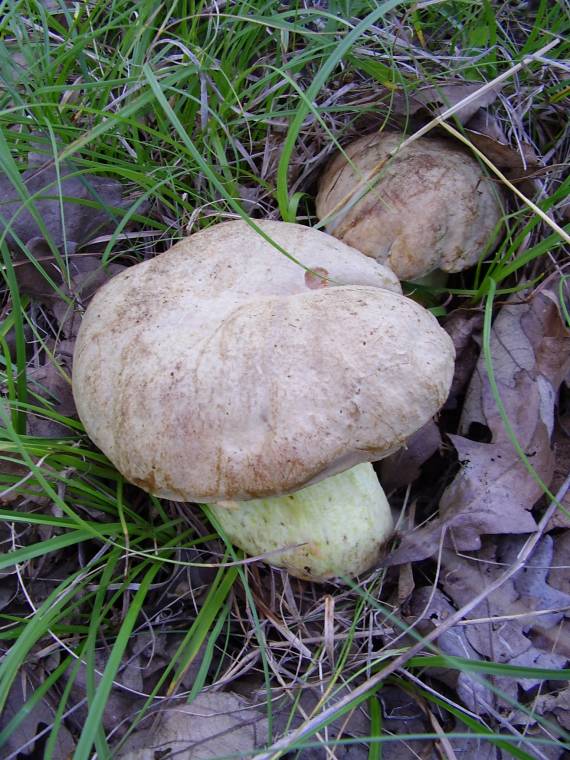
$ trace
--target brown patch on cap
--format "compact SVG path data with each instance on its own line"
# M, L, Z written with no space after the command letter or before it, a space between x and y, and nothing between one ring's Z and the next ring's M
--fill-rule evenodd
M329 284L329 278L328 280L329 273L325 268L318 267L305 272L305 283L308 289L319 289L327 287Z

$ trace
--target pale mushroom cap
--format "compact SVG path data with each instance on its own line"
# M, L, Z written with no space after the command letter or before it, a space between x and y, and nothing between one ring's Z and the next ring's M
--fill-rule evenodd
M179 500L205 501L242 500L291 492L364 461L375 461L397 448L438 410L447 396L453 371L454 350L451 341L429 311L385 287L399 288L392 273L369 258L316 230L277 222L258 222L264 231L307 266L329 272L328 286L314 288L315 280L242 222L229 222L191 236L152 260L135 266L114 278L96 294L85 314L74 353L73 390L79 414L90 437L130 481L159 496Z
M448 272L457 272L475 264L492 245L502 213L499 191L495 183L486 177L477 161L463 150L444 140L435 138L419 138L404 148L394 158L388 158L391 152L397 150L406 136L397 133L384 132L365 136L346 147L345 151L355 168L339 153L329 164L320 180L317 201L317 216L323 220L370 173L376 164L388 159L373 182L374 186L352 206L333 215L326 223L326 230L337 238L381 262L388 264L400 279L415 280L438 268Z

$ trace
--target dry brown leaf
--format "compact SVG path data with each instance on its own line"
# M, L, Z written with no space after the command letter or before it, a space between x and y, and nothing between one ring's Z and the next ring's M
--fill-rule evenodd
M59 369L49 360L47 363L38 367L33 367L28 370L27 375L30 390L48 400L52 410L64 416L74 416L76 411L69 378L69 365L62 363ZM69 429L51 418L37 414L27 414L27 433L32 436L43 437L58 437L69 435Z
M43 169L31 168L22 173L22 180L37 212L42 220L51 244L60 249L69 242L79 245L88 241L97 235L113 231L123 215L122 211L126 205L122 195L123 186L115 180L91 175L71 176L73 166L67 165L60 168L60 179L53 165ZM18 240L25 244L32 239L46 237L38 223L7 176L0 176L0 234L8 227L7 243L13 249L19 249Z
M60 288L64 283L64 276L51 249L45 239L41 237L34 237L27 241L27 254L20 250L16 250L13 255L14 263L14 269L21 293L29 295L41 301L48 301L60 297L48 280L41 271L46 274L56 287ZM37 262L39 268L32 262ZM70 247L75 251L75 246ZM63 289L60 293L66 293Z
M2 757L15 756L19 758L38 758L43 756L43 748L49 732L39 735L54 722L55 710L49 701L45 698L37 703L2 746ZM4 709L0 715L0 730L1 732L20 711L25 703L33 696L34 686L26 681L26 692L23 691L21 679L16 679L10 692ZM61 722L54 748L54 758L70 758L75 748L75 743L68 729Z
M13 489L14 485L24 478L29 475L29 468L23 462L13 461L18 458L17 455L12 455L11 459L0 459L0 505L3 506L13 503L19 499L19 494Z
M473 734L473 738L457 738L451 734L450 739L450 743L458 759L476 758L476 760L500 760L504 757L499 748L486 739L478 738L477 734ZM459 733L465 733L465 724L458 720L454 730Z
M558 425L555 430L553 438L555 463L554 473L550 489L553 493L557 493L570 472L570 436ZM561 500L562 509L558 508L547 525L547 532L557 528L570 528L570 492L567 492Z
M400 547L388 557L385 564L390 565L427 558L436 552L443 537L445 543L461 550L474 550L481 546L480 535L531 532L537 527L530 511L544 492L521 460L504 425L493 395L485 367L484 358L480 357L468 390L460 423L460 432L465 436L484 433L491 439L489 444L458 436L449 436L459 455L460 471L446 490L440 502L440 517L428 526L403 537ZM554 412L558 389L570 367L570 333L564 324L559 311L556 286L554 282L533 295L528 302L522 302L520 293L501 309L492 329L491 348L495 378L506 413L519 443L538 476L548 485L554 470L554 457L550 442L554 425Z
M423 87L414 93L413 100L430 110L434 115L439 116L450 107L483 89L481 84L458 81L439 84L433 86ZM500 91L500 87L498 86L486 90L455 112L454 116L460 123L465 124L481 109L489 105L495 101Z
M554 538L554 545L550 572L548 577L548 581L551 586L570 596L570 530L566 530ZM570 610L566 614L570 617Z
M398 91L386 90L383 99L389 102L392 113L408 117L412 116L425 109L433 116L439 116L449 108L470 96L475 94L482 89L482 85L478 83L470 83L459 80L421 87L411 95ZM469 122L478 111L493 103L496 99L500 91L500 87L496 87L487 90L474 98L471 102L461 107L453 116L463 124Z
M539 624L543 627L553 627L562 619L563 611L570 609L570 594L552 584L550 568L554 565L554 539L549 535L545 535L536 547L528 564L513 577L513 583L522 604L529 609L534 609L538 604L542 609L561 610L540 617ZM500 557L501 561L508 564L514 563L518 553L522 547L522 540L514 539L504 542L504 547ZM568 555L564 561L561 550L565 547L559 546L556 560L563 565L568 565Z
M76 304L86 305L99 287L126 267L114 263L103 269L100 259L95 256L76 256L70 260L70 286L63 285L63 279L51 253L48 257L52 277L60 287L60 292L67 294L72 301L60 299L31 263L26 261L23 267L17 271L21 289L44 301L50 301L51 309L59 324L59 333L62 339L53 350L53 356L46 353L44 364L27 369L27 378L30 390L49 401L51 410L68 417L77 416L70 381L74 342L80 326L82 310ZM41 437L58 437L68 435L69 431L66 426L46 416L31 412L27 418L29 435ZM36 250L47 251L48 247L43 239L35 239Z
M545 580L552 560L552 539L546 535L539 543L526 565L470 613L465 619L482 621L464 627L466 639L479 656L497 662L526 667L563 668L566 662L567 656L552 646L543 649L532 634L535 628L546 626L553 627L562 620L563 611L546 614L532 614L543 610L558 609L568 604L570 597L549 585ZM525 539L509 536L501 539L498 548L489 540L476 558L471 559L446 551L443 558L444 571L441 576L443 589L458 609L476 596L480 590L496 580L516 558ZM514 679L500 678L496 683L504 692L516 698L518 687L528 691L540 683L540 679ZM496 695L494 701L503 702Z
M411 616L417 621L416 628L423 635L427 635L456 611L440 590L428 586L415 590L410 605ZM481 681L474 678L468 673L450 669L432 670L432 674L457 691L458 696L469 709L478 714L486 713L486 705L492 704L492 693ZM438 637L436 641L438 647L445 654L452 656L476 660L480 659L478 654L468 640L465 628L458 626L453 626Z
M231 693L206 693L202 692L191 704L179 703L149 716L141 722L139 730L128 739L123 750L117 756L119 760L151 760L171 754L186 760L201 760L240 753L246 757L256 748L263 746L267 740L267 720L263 712L251 706L246 700Z
M540 165L540 160L532 146L527 143L522 143L518 150L514 148L509 144L497 118L484 109L479 109L469 121L465 134L475 146L498 167L519 170L531 170Z
M424 712L412 696L393 686L386 686L376 694L382 706L382 728L384 733L393 735L404 734L411 734L420 735L428 731L432 730L426 720ZM434 741L429 739L412 741L406 740L382 744L382 760L395 760L428 759L433 757Z
M470 311L462 309L456 309L444 321L443 326L453 341L456 352L456 358L454 376L450 392L445 407L449 409L456 409L475 368L480 352L480 337L483 324L483 315L481 311Z
M546 652L553 651L570 661L570 620L565 618L557 625L549 628L541 627L540 624L535 625L532 632L532 639L535 646L539 649Z
M134 717L145 701L136 692L141 692L143 687L141 671L141 666L144 661L143 657L131 656L127 662L123 661L122 667L114 679L114 683L123 686L113 686L106 703L101 722L106 733L113 732L113 736L116 742L125 733ZM85 664L81 664L78 669L70 693L72 703L80 706L74 711L71 722L80 734L89 711L86 698L87 692L87 672ZM108 660L108 654L104 651L97 651L95 655L95 683L98 685Z
M570 687L545 694L540 694L533 702L533 713L547 718L556 720L564 730L570 730ZM515 721L517 725L533 725L536 721L532 720L527 713L521 713L516 716Z
M382 460L379 464L380 477L384 490L388 492L409 484L419 477L421 467L433 454L437 452L441 444L441 436L438 427L432 419L407 440L406 446L394 454Z

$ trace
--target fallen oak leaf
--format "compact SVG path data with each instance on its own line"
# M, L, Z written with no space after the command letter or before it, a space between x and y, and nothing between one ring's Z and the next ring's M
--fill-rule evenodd
M556 589L570 595L570 530L565 530L554 537L554 543L552 560L548 578L549 584ZM570 611L567 611L565 615L570 616Z
M501 86L483 87L482 83L467 82L460 80L453 80L445 82L439 82L434 85L422 86L410 94L409 90L413 83L409 81L406 89L388 87L384 88L382 100L389 100L390 110L394 114L408 118L417 114L421 111L426 111L433 116L440 116L450 108L469 98L471 99L454 113L454 117L464 124L470 121L477 112L495 101L500 91Z
M62 357L59 356L53 360L48 359L45 364L28 369L27 376L30 391L46 399L48 408L64 417L72 417L77 415L69 378L70 372L69 363L62 361ZM38 413L30 413L27 417L27 435L46 438L55 438L70 435L70 430L65 425L53 419L49 416L43 416Z
M513 577L514 586L524 605L531 609L539 604L542 609L564 610L570 608L570 594L551 584L550 580L551 568L554 563L554 541L551 535L545 535L539 543L531 561ZM512 540L505 543L500 558L505 563L513 562L521 546L520 538L518 541ZM556 611L546 615L542 615L539 622L542 627L551 627L559 623L563 616L563 612Z
M456 611L439 588L422 587L415 590L410 603L410 612L415 621L414 625L420 634L425 635L435 629L447 618ZM430 671L434 676L456 690L461 700L472 711L479 714L486 712L484 706L492 703L492 693L486 685L468 673L442 667L440 670L434 669ZM467 639L465 627L455 626L445 631L436 639L436 644L443 653L452 656L478 660L479 656Z
M460 470L441 498L439 506L440 517L423 528L409 533L403 537L399 547L388 556L383 564L389 566L426 559L434 555L441 543L462 551L475 550L481 548L481 535L497 533L528 533L536 530L536 522L528 510L543 493L541 487L531 478L528 485L532 492L524 491L517 500L516 495L520 488L521 479L525 482L528 472L517 454L506 456L501 445L480 443L455 435L447 435L459 454ZM549 458L549 437L545 436L546 446L538 452L541 458ZM499 512L496 504L502 505Z
M233 693L207 692L198 695L190 704L180 703L150 714L141 723L139 728L127 741L122 752L115 755L119 760L154 760L158 757L173 755L178 755L186 760L200 760L239 753L243 756L253 757L253 751L267 742L267 719L262 712L254 708L244 699Z
M72 300L70 304L62 299L57 299L52 305L52 310L58 322L61 335L68 341L74 342L80 326L83 311L97 290L110 279L125 269L123 265L112 263L104 267L99 257L85 255L72 258L70 262L70 268L71 280L69 288L64 288ZM67 345L67 352L73 355L73 345Z
M558 721L561 727L570 731L570 687L550 693L537 695L533 702L532 709L532 713L522 711L515 713L512 717L512 722L516 725L524 725L528 727L536 724L536 715L543 716L551 720L553 718Z
M459 428L463 436L449 436L459 453L460 470L444 493L440 503L440 516L426 527L403 536L399 547L384 562L389 565L425 559L436 553L441 541L462 550L479 549L481 534L530 533L537 527L529 512L544 491L515 448L503 423L485 367L485 357L481 355L468 389ZM561 316L557 296L557 279L525 301L521 301L521 294L516 295L500 310L491 332L491 350L495 379L504 408L518 442L535 471L544 483L549 484L554 471L554 456L550 442L554 425L554 408L558 389L570 369L570 333ZM481 443L465 437L481 430L487 430L491 443Z
M53 724L57 709L52 705L48 695L31 707L29 706L39 679L37 677L32 680L26 673L22 673L21 678L15 680L7 699L5 707L0 715L0 732L9 731L2 746L3 757L13 757L30 759L43 756L43 750L49 729ZM71 733L64 724L60 722L57 733L57 737L54 743L54 757L65 758L71 757L76 746ZM16 720L22 714L22 710L26 710L26 720ZM15 727L13 721L17 721Z
M545 581L552 558L552 538L544 535L539 541L531 558L481 604L471 610L465 620L474 622L464 626L466 639L481 658L521 667L559 669L565 666L567 656L551 647L541 648L533 630L542 626L552 627L562 620L563 612L555 609L569 603L570 597L551 586ZM477 557L471 558L448 551L443 552L441 580L444 591L458 608L475 596L480 588L490 586L502 573L505 566L514 565L525 539L513 536L503 536L497 545L489 540ZM519 686L528 691L541 683L537 678L517 679L499 678L497 684L502 691L516 699ZM532 614L539 611L556 610L547 614ZM496 700L503 703L498 694ZM509 702L503 704L508 708Z
M491 333L490 349L495 380L504 409L521 447L531 455L538 448L533 444L537 429L544 425L550 437L554 428L554 407L558 389L570 369L570 333L561 316L556 292L557 282L551 281L550 288L544 288L536 293L526 302L521 302L521 294L516 294L501 310L495 321ZM489 428L493 443L504 444L514 452L509 433L506 429L487 374L485 357L481 356L467 393L458 431L468 437L474 423Z
M26 242L26 252L18 250L13 253L13 265L20 292L43 302L47 302L59 298L66 293L66 289L61 289L65 282L65 276L61 269L57 259L46 240L42 237L33 237ZM75 252L75 245L71 244L68 247L68 254Z

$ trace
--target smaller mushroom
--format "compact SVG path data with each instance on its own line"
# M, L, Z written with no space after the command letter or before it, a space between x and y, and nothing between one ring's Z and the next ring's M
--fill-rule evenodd
M326 231L378 261L389 265L400 279L415 281L438 269L448 272L458 272L475 264L495 243L502 214L500 191L483 172L479 163L462 149L445 140L437 138L419 138L399 150L405 135L393 132L382 132L362 137L345 148L346 156L338 153L329 164L320 180L317 201L317 217L325 222ZM381 166L379 174L371 179L368 192L365 181L377 166Z

